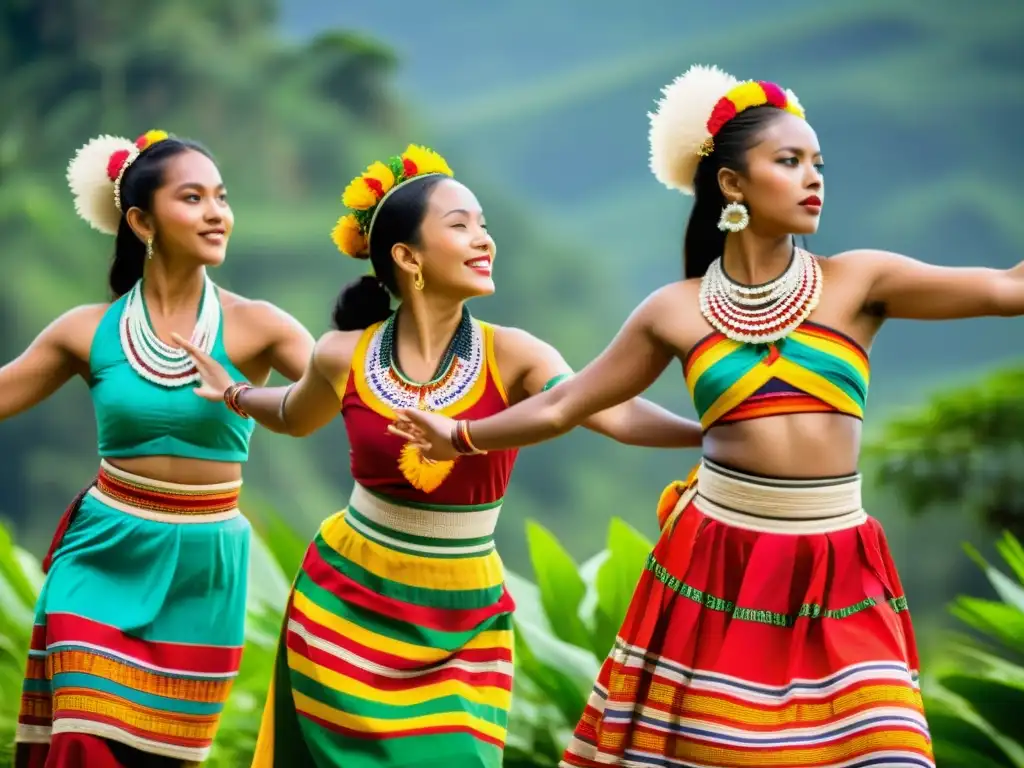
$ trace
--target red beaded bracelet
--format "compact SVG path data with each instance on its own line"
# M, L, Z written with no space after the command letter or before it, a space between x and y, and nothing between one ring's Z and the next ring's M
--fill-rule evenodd
M225 390L223 397L225 403L230 410L243 418L250 418L249 414L242 408L239 402L239 398L243 392L252 389L252 386L243 382L232 384L232 385Z
M469 430L469 423L466 419L457 421L452 429L451 440L453 446L457 453L464 455L481 455L487 453L476 448L470 437Z

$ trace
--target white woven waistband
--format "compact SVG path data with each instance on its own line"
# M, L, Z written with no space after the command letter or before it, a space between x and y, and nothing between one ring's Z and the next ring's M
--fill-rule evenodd
M862 507L861 490L862 481L859 474L840 478L812 479L789 479L756 477L723 467L704 459L698 471L696 493L693 503L705 515L730 525L765 532L809 534L836 531L862 524L868 518Z
M451 512L447 508L431 509L403 505L400 501L382 498L356 483L351 494L349 506L359 515L380 527L408 535L426 538L453 540L480 539L493 536L502 504L483 509L468 508Z

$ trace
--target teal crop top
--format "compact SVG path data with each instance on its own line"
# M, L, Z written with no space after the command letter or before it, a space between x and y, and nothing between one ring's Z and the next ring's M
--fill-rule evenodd
M127 297L122 297L106 311L97 329L90 352L90 386L97 426L99 455L104 458L152 456L170 456L228 462L245 462L255 424L253 420L240 418L223 403L208 401L196 395L192 384L170 389L148 381L135 372L122 349L120 334L120 321ZM221 323L211 354L237 382L245 378L229 360L224 349Z

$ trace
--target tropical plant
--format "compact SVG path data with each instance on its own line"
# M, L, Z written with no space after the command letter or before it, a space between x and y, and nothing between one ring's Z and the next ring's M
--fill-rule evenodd
M209 759L205 764L214 768L231 768L250 765L260 725L269 682L271 678L291 576L297 572L307 545L274 511L250 498L246 502L246 508L254 522L255 531L249 573L249 602L246 629L246 642L240 670L222 716L221 725Z
M968 553L984 572L999 599L991 600L960 596L951 607L953 615L977 633L979 637L958 637L950 645L951 656L943 667L924 679L925 704L933 739L937 764L945 768L1024 768L1024 595L1024 548L1013 534L1006 533L996 545L1000 555L1016 578L1012 578L991 565L971 546L966 547Z
M19 698L33 623L33 611L36 598L42 583L42 575L38 561L29 553L15 545L7 529L0 523L0 693L0 763L9 764L20 702Z
M1024 368L997 372L968 386L940 391L921 407L904 417L892 420L868 448L867 455L878 460L878 481L881 487L894 490L906 504L911 513L920 513L944 507L976 509L987 526L996 531L1008 530L1019 538L1024 538L1024 476L1018 471L1024 454L1024 400L1020 396L1024 383Z
M601 664L613 644L652 545L644 536L618 517L609 522L606 548L579 566L551 532L534 521L527 521L527 541L536 584L509 572L508 585L517 605L515 620L516 677L505 764L517 768L556 766L581 714Z

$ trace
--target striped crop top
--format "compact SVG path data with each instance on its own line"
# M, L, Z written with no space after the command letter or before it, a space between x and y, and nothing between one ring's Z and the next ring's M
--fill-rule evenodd
M697 343L684 361L684 375L705 432L717 424L737 422L766 416L816 412L842 413L859 419L863 417L868 391L870 368L867 354L860 345L847 336L825 326L806 321L786 337L771 344L746 344L729 339L719 332L713 332Z

